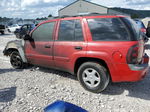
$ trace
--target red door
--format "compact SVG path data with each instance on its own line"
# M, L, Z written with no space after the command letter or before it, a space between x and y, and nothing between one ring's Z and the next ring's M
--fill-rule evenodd
M53 38L53 34L55 23L56 22L45 22L47 23L43 23L36 28L32 33L31 36L32 34L32 39L34 40L30 41L26 41L25 44L25 52L27 59L29 63L42 66L49 67L54 65L53 62L53 45L54 43Z
M74 64L75 59L81 56L85 56L86 54L86 45L87 45L84 38L82 31L81 20L79 19L72 20L68 20L64 19L60 21L60 22L57 39L54 43L54 62L56 67L59 68L73 72Z

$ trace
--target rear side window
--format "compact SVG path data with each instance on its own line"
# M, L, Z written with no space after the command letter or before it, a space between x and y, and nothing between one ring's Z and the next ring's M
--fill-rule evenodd
M81 26L80 20L65 20L61 21L59 30L58 39L60 41L82 41L83 39L82 27Z
M143 37L141 35L140 29L136 23L135 24L135 20L134 22L131 18L121 18L123 21L127 26L132 36L132 38L130 39L135 40L139 40Z
M50 23L46 23L41 25L32 33L32 37L34 40L35 41L51 41L52 39L53 31L55 23L56 22L48 22Z
M125 26L121 21L119 18L97 18L93 19L87 19L90 30L92 35L92 39L95 41L126 41L130 39L129 34Z

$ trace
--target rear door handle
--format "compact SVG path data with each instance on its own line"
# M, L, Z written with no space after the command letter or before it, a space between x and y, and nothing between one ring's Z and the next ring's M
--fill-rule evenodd
M45 45L45 48L51 48L51 46L49 45Z
M80 46L75 46L74 48L77 50L82 50L82 47Z

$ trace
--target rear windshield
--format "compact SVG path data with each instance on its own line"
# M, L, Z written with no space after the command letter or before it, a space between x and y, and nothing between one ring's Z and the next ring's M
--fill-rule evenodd
M132 40L138 40L142 39L142 38L141 34L140 29L136 23L135 21L130 18L121 18L127 26L132 36Z
M130 40L130 38L128 30L126 28L125 24L118 18L93 18L95 19L91 18L93 19L87 19L90 30L92 35L92 39L95 41L126 41Z

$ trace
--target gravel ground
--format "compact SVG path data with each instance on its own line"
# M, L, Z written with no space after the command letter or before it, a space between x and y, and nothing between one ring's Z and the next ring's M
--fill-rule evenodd
M2 52L7 42L16 38L13 34L8 34L4 36L0 36L0 111L3 112L42 112L42 109L49 104L57 100L62 100L67 101L82 107L90 112L150 112L150 73L141 81L132 83L114 83L108 86L108 88L103 92L99 94L95 94L84 90L80 85L75 76L73 76L67 73L53 70L40 67L33 67L26 69L19 70L13 69L10 65L8 57L3 56ZM150 51L147 50L148 55L150 55Z

